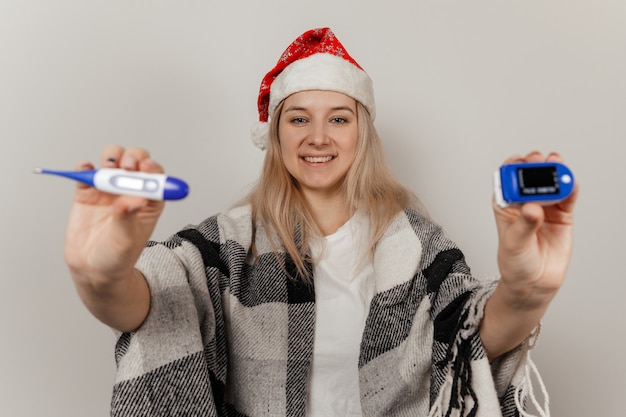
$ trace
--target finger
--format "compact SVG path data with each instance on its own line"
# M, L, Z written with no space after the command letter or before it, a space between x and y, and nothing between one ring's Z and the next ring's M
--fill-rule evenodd
M557 152L552 152L545 158L542 153L536 150L534 150L523 156L517 155L512 156L506 159L504 163L507 164L515 163L532 162L540 162L547 161L562 162L562 158Z
M113 208L113 213L117 217L119 221L124 222L130 224L134 221L135 215L142 209L148 206L150 202L149 200L140 197L130 196L121 196L114 201Z
M153 160L149 158L148 159L142 160L139 165L139 169L142 171L152 173L164 173L164 169L163 168L160 164Z
M515 155L510 157L506 159L505 163L509 164L512 163L536 162L545 160L541 152L534 150L523 156L519 155Z
M543 162L545 159L541 152L535 150L531 152L524 157L524 161L529 162Z
M75 169L81 171L86 170L90 170L95 169L94 165L90 162L88 161L82 161L76 164L75 165ZM79 181L76 181L76 185L78 189L81 189L90 188L90 186Z
M90 170L95 168L93 164L91 162L87 161L81 161L77 163L74 165L75 170Z
M544 218L544 211L543 207L539 204L533 203L527 203L521 205L521 217L525 220L526 226L534 231L540 226Z
M543 209L539 204L533 203L527 203L520 206L520 214L512 225L510 231L511 235L509 235L511 239L510 244L521 247L525 246L524 243L535 239L536 233L543 223L544 215Z
M149 152L145 149L141 148L130 148L125 150L121 157L120 163L120 167L125 169L132 170L139 170L139 164L144 160L148 159L150 156Z
M101 155L101 166L109 168L114 168L119 166L119 162L124 151L124 148L119 145L112 144L114 145L109 145L105 147Z
M522 156L519 155L515 155L508 158L504 161L504 164L511 164L516 163L523 162L523 160Z
M565 199L561 201L557 204L558 208L563 211L569 213L573 213L576 202L578 198L579 192L579 185L577 181L574 185L574 189L570 195Z
M551 152L546 158L546 161L553 162L559 162L559 163L563 162L563 158L559 154L555 152Z

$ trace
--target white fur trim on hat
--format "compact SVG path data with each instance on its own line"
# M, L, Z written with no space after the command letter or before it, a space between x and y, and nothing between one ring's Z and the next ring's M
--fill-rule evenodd
M270 93L269 112L270 118L280 102L292 94L302 91L313 90L323 90L339 92L348 95L363 104L370 114L371 118L375 119L375 104L372 80L366 72L341 57L325 53L318 53L296 61L287 66L276 78L272 84Z
M262 150L266 149L269 142L269 122L264 122L256 121L251 127L251 136L253 144Z

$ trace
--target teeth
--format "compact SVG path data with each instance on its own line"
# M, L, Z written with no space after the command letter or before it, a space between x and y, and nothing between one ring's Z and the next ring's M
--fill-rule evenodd
M325 156L321 157L304 157L304 160L308 162L315 163L319 163L331 161L330 160L334 157L330 156Z

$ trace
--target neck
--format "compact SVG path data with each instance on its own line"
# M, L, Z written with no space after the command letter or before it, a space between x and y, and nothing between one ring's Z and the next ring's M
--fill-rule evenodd
M321 195L308 193L305 197L308 204L311 210L312 215L315 222L324 236L327 236L335 232L350 219L351 212L344 196L340 194L328 195Z

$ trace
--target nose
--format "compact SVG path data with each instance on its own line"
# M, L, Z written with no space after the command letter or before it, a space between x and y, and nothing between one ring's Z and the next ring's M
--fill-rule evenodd
M330 140L326 127L324 123L314 123L311 127L311 131L308 140L309 145L313 146L318 147L324 146L328 144Z

